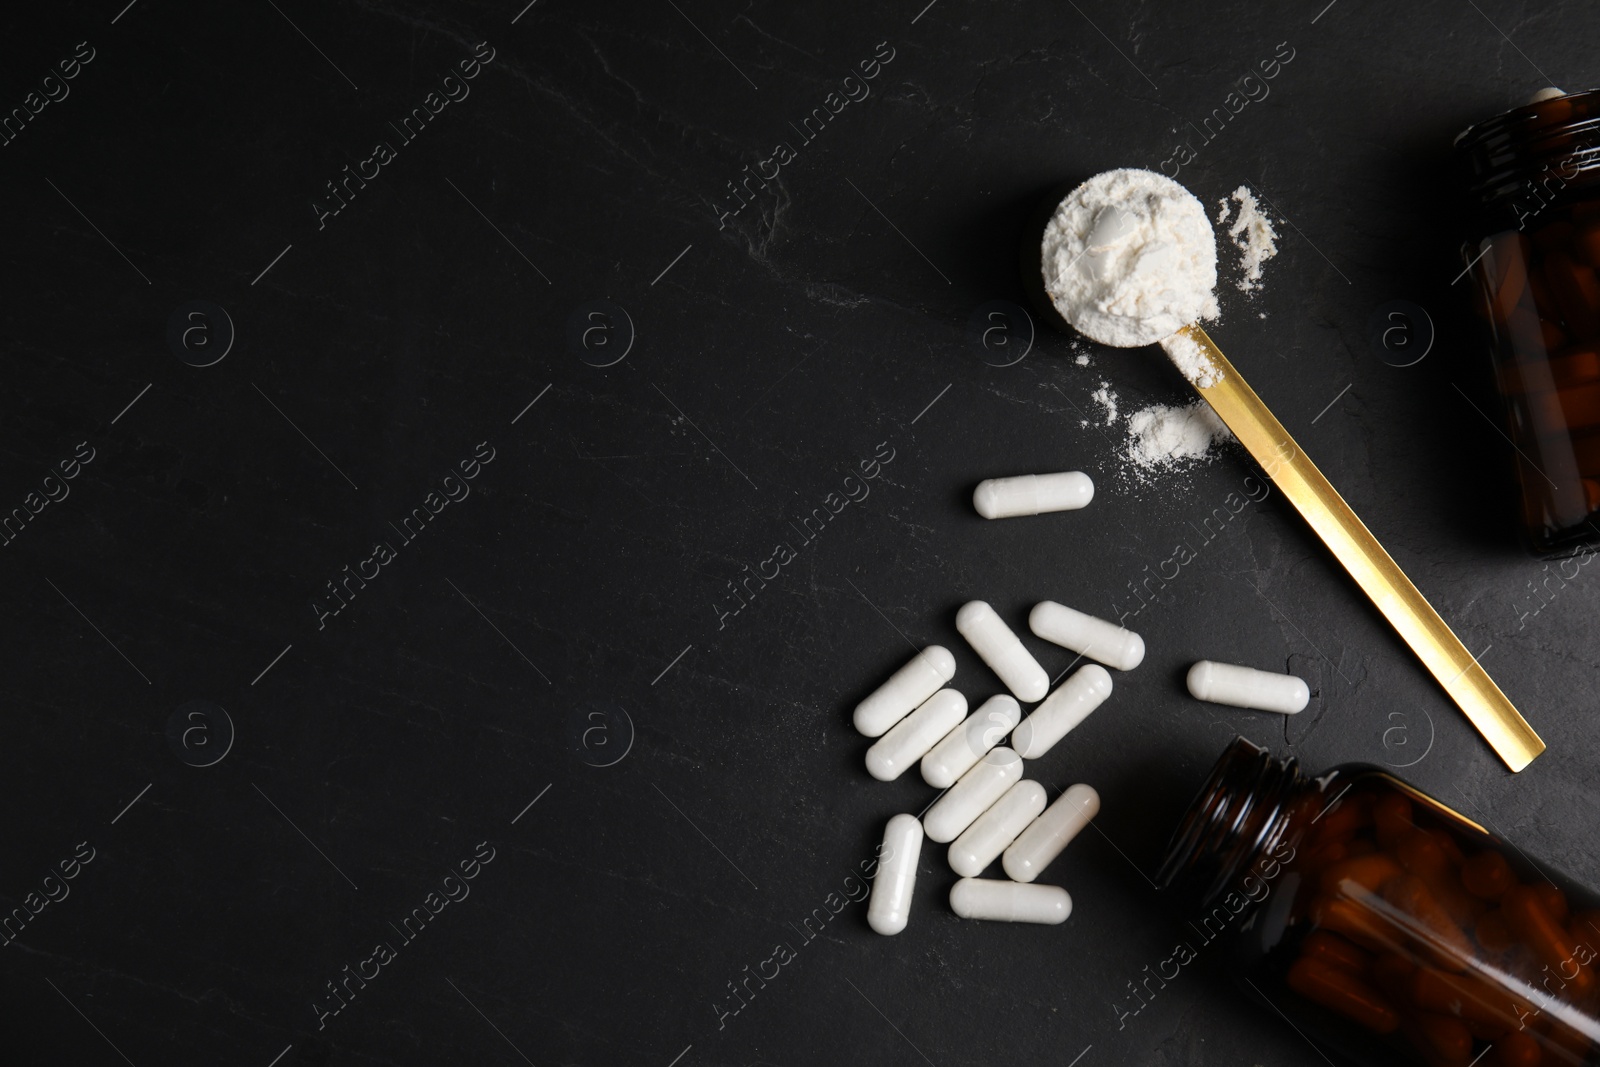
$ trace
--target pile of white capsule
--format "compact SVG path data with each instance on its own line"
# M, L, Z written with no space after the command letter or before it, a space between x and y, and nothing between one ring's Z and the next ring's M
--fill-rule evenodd
M878 739L866 752L867 771L880 780L894 780L918 762L925 782L945 792L927 809L924 819L901 813L888 821L868 909L868 923L880 934L896 934L905 928L924 837L948 846L948 862L960 879L950 891L951 908L962 918L1054 924L1064 922L1072 910L1070 895L1062 888L1034 882L1099 811L1099 796L1090 785L1075 784L1049 805L1042 784L1023 777L1024 761L1040 758L1103 703L1112 691L1112 677L1101 663L1129 671L1143 659L1143 640L1135 633L1052 601L1037 604L1029 617L1033 634L1093 659L1051 692L1047 673L992 606L973 600L957 611L955 627L1013 694L992 696L969 715L964 695L944 686L955 676L955 657L940 645L923 649L855 708L854 723L861 734ZM979 878L998 858L1007 879ZM1024 719L1021 703L1038 704Z
M948 863L960 878L950 892L950 907L961 918L1051 924L1066 922L1073 904L1066 889L1034 882L1099 811L1100 797L1090 785L1076 783L1051 804L1041 783L1023 777L1024 761L1041 758L1110 696L1114 684L1106 667L1129 672L1143 661L1146 646L1136 632L1053 601L1037 603L1028 617L1033 635L1091 659L1051 692L1048 674L991 605L975 599L958 610L955 627L1012 694L992 696L969 715L965 695L947 686L957 670L953 654L937 644L924 648L854 709L853 723L860 733L875 740L864 757L869 774L882 781L896 780L916 762L927 785L944 791L920 818L903 812L888 820L868 906L868 923L878 934L896 935L906 927L924 838L948 845ZM1201 660L1188 673L1188 688L1196 699L1291 714L1305 707L1310 691L1299 677ZM986 480L974 492L974 507L987 519L1079 509L1093 499L1093 483L1081 471ZM1007 878L985 879L980 876L998 859ZM1025 718L1020 704L1039 704Z

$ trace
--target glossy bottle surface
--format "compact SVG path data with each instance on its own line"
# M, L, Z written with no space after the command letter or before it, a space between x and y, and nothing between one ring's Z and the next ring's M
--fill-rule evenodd
M1600 544L1600 523L1591 518L1600 507L1600 90L1532 102L1470 128L1456 142L1469 196L1467 230L1461 253L1474 294L1474 306L1490 340L1496 387L1503 401L1506 433L1515 447L1524 534L1535 553L1556 557Z
M1600 896L1524 855L1468 818L1378 768L1346 764L1311 779L1291 759L1279 760L1239 738L1226 751L1175 834L1160 877L1199 912L1192 920L1251 995L1267 1001L1315 1044L1358 1064L1498 1065L1564 1067L1600 1061Z

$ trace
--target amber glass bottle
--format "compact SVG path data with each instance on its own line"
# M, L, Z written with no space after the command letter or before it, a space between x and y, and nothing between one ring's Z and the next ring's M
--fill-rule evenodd
M1467 191L1467 228L1461 252L1474 293L1475 308L1490 338L1497 388L1501 396L1521 489L1523 528L1533 551L1556 558L1600 543L1600 377L1600 89L1533 102L1471 127L1457 138L1456 148Z
M1600 1060L1600 896L1524 855L1468 818L1376 767L1350 764L1310 778L1292 758L1279 760L1240 737L1226 750L1172 838L1159 880L1197 910L1191 921L1212 951L1224 953L1246 991L1269 1004L1328 1056L1359 1064L1422 1064L1443 1067L1569 1067Z

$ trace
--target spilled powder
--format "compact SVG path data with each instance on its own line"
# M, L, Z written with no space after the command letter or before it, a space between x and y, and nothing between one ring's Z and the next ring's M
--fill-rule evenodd
M1088 366L1090 362L1089 357L1085 354L1081 354L1075 357L1075 364L1079 366Z
M1208 404L1201 400L1186 406L1151 405L1134 412L1128 419L1128 440L1126 458L1139 468L1146 471L1171 469L1204 457L1213 445L1232 436Z
M1227 196L1219 199L1218 211L1216 219L1216 223L1220 225L1228 221L1229 216L1231 212L1231 206Z
M1105 425L1109 426L1114 424L1118 417L1117 395L1110 390L1110 382L1103 381L1099 389L1091 394L1091 399L1100 405L1105 415Z
M1277 233L1269 217L1261 210L1256 197L1246 186L1240 185L1231 196L1239 207L1238 215L1227 231L1240 255L1241 278L1236 285L1241 292L1251 293L1260 289L1264 263L1277 255ZM1225 221L1225 214L1220 214L1218 222Z
M1126 440L1121 457L1128 464L1127 471L1140 481L1161 472L1173 472L1205 459L1215 444L1232 439L1232 435L1206 402L1197 401L1188 405L1147 405L1123 417L1119 409L1119 399L1108 382L1103 382L1091 395L1105 426L1110 427L1121 421L1125 423ZM1206 360L1204 351L1191 340L1195 356L1206 363L1220 381L1222 373ZM1079 422L1081 429L1089 429L1093 423L1086 417Z
M1201 388L1207 388L1217 384L1223 380L1224 374L1213 362L1203 348L1185 332L1180 331L1163 340L1161 345L1171 360L1191 383Z

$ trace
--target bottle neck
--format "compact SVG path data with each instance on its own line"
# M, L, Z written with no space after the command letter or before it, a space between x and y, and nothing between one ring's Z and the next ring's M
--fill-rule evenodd
M1293 756L1279 759L1245 739L1237 736L1220 757L1171 839L1156 882L1163 888L1175 888L1203 908L1240 881L1253 865L1284 839L1296 808L1292 801L1310 785Z
M1591 194L1600 181L1600 90L1591 90L1524 105L1465 129L1455 140L1455 154L1471 209L1488 229L1520 227L1525 216L1550 201L1563 201Z

